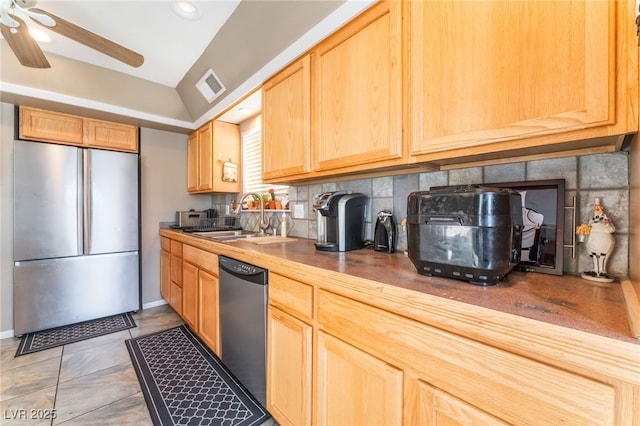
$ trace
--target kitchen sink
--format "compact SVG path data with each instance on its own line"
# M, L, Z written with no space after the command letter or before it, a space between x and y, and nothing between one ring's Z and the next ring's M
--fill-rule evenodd
M216 241L230 241L243 238L250 238L254 236L259 235L257 232L244 230L227 230L223 231L216 231L194 232L190 234L199 237Z

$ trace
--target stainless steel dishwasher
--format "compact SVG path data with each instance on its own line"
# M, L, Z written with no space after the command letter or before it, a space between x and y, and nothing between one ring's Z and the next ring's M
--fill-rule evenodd
M266 408L266 369L267 325L266 320L268 280L268 270L223 256L219 256L219 301L221 344L221 358L224 364L233 374L262 405Z

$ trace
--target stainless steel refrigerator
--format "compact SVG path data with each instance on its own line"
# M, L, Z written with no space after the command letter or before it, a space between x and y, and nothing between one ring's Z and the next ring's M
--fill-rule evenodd
M135 154L35 142L15 141L14 146L14 333L18 336L26 333L75 323L140 309L139 243L140 239L139 200L139 156Z

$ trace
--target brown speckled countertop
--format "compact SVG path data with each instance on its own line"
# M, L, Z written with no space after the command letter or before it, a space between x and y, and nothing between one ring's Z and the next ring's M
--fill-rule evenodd
M300 239L294 242L259 245L241 240L221 244L250 252L282 258L305 265L334 271L406 289L499 311L640 345L640 341L632 337L623 295L619 282L599 283L588 281L576 276L557 276L533 272L512 272L497 285L485 287L451 279L419 275L407 256L401 253L388 254L366 249L340 253L316 251L312 240ZM211 243L207 240L189 235L188 239L213 244L219 248L221 243ZM181 231L161 230L176 235ZM228 255L233 258L233 248Z

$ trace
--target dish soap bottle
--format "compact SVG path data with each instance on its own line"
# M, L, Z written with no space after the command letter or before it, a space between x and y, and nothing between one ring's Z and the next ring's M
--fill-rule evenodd
M285 237L287 236L286 212L283 211L282 214L281 218L281 222L280 227L281 227L280 232L280 236L284 238Z

